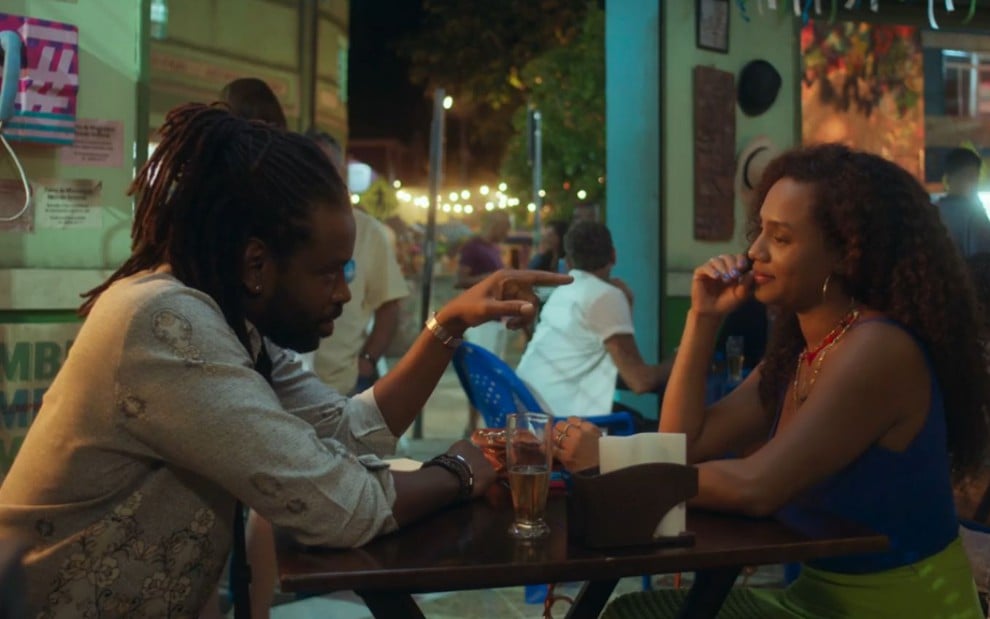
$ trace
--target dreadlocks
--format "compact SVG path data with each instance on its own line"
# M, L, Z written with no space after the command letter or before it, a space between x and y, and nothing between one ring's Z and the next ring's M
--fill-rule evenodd
M175 277L188 286L208 294L218 303L226 320L240 340L247 345L243 292L240 276L242 251L251 236L264 241L277 260L287 257L309 237L309 213L317 204L337 209L349 208L346 186L317 144L302 136L282 131L268 124L236 118L222 105L187 104L170 111L160 131L161 142L132 183L128 195L137 195L131 257L101 285L85 293L79 315L86 316L101 293L116 281L146 269L169 265Z

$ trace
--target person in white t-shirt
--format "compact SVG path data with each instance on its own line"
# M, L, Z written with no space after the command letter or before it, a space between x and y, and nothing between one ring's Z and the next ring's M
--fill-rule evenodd
M387 226L359 208L355 208L353 212L356 228L356 236L353 256L354 274L350 287L352 298L344 307L342 315L336 320L335 337L322 343L313 356L313 371L325 382L341 393L358 393L368 388L379 378L378 363L397 331L400 317L400 300L408 295L408 287L396 258L393 239L389 236ZM338 142L327 133L311 130L307 134L317 142L342 174L347 177L341 148Z
M581 221L574 224L563 239L573 283L553 291L540 313L539 323L517 369L519 375L554 416L584 416L606 414L612 411L617 376L621 376L625 384L636 393L655 391L663 385L669 375L670 363L651 365L644 361L635 342L631 311L632 293L622 281L610 275L617 258L609 230L602 223Z

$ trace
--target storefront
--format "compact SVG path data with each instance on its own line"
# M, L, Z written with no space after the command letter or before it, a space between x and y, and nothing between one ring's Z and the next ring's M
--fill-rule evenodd
M687 308L692 269L712 255L742 251L745 246L745 213L735 190L738 155L757 139L766 139L781 149L801 144L806 133L802 91L820 95L813 83L807 87L802 54L802 16L794 14L794 4L809 8L809 21L860 34L860 26L844 26L844 22L865 23L867 33L876 25L895 26L894 32L911 33L908 42L915 77L911 84L898 84L898 95L885 94L873 105L903 110L916 120L900 129L899 140L911 143L904 160L929 179L941 176L933 164L942 150L971 132L974 145L988 145L986 125L979 117L981 62L973 66L974 54L980 58L990 21L990 3L978 2L969 21L969 2L955 2L956 12L947 13L941 0L932 2L937 31L931 28L927 0L859 2L847 10L844 2L796 3L777 0L666 2L640 0L606 5L608 223L623 254L636 259L620 259L615 272L638 291L634 315L638 339L651 360L677 346ZM735 86L744 67L758 58L769 63L780 77L779 91L771 105L757 115L747 115L734 101L725 109L712 104L712 97L696 97L694 76L697 66L727 74ZM707 136L719 145L709 150L708 188L696 185L698 121L722 129ZM697 212L701 190L728 197L709 201L718 207L719 234L698 235L698 221L711 221L711 213ZM880 40L881 56L889 52L894 41ZM941 65L942 83L927 76ZM655 410L653 403L639 402L639 410ZM821 15L815 14L815 4L824 6ZM699 29L699 13L706 17ZM724 114L714 122L710 114Z

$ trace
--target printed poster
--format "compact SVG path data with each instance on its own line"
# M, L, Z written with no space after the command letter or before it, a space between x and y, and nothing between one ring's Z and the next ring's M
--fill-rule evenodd
M34 201L37 212L37 228L69 230L90 229L99 229L103 227L102 182L90 179L41 179L35 185Z
M75 140L72 145L59 148L59 162L63 165L117 168L123 166L124 134L122 121L110 120L78 119L75 124Z
M76 323L26 324L0 324L0 482L7 473L23 442L28 429L40 409L43 397L63 363L81 324Z
M8 139L49 144L71 144L74 138L79 78L78 28L71 24L10 14L0 13L0 31L14 31L22 41L21 71L18 79L14 115L4 126L4 134ZM7 89L13 85L4 85Z

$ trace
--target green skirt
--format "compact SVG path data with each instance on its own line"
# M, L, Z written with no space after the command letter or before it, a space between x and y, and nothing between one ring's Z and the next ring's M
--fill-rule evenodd
M822 571L803 565L799 578L787 589L773 590L733 588L718 615L718 619L889 619L984 619L969 565L961 542L958 538L943 550L929 558L907 566L870 574L844 574ZM614 599L601 615L602 619L661 619L676 616L688 592L681 590L660 590L627 594Z

